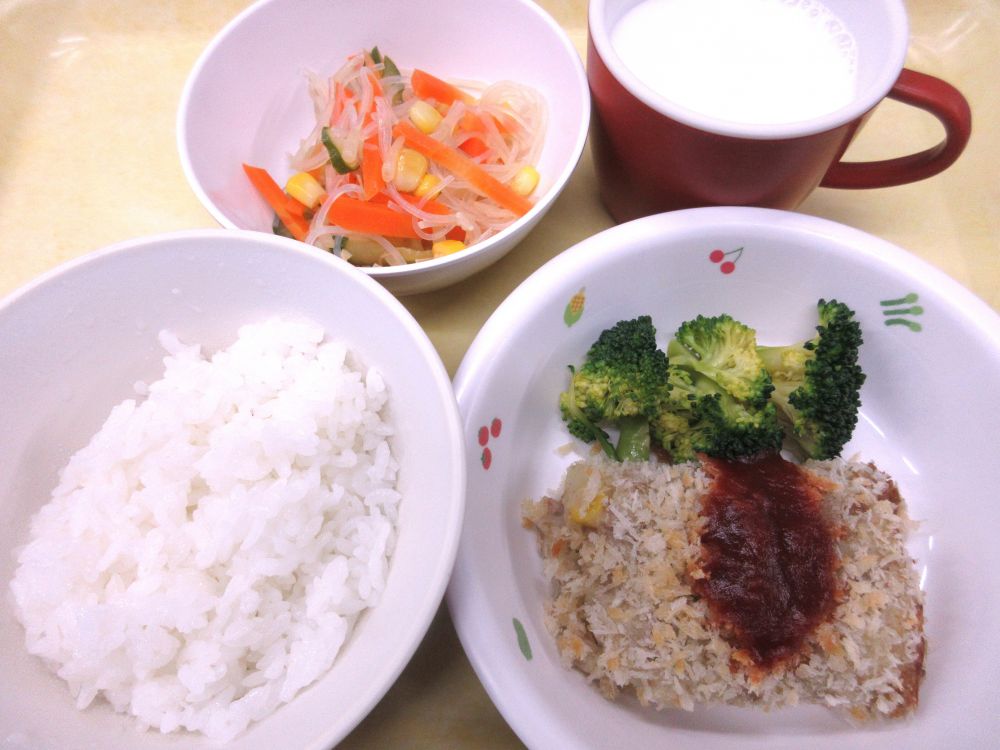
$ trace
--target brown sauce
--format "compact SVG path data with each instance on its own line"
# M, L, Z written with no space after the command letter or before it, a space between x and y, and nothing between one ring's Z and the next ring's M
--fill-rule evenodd
M798 466L771 454L750 462L706 460L706 468L714 477L713 486L701 502L705 525L701 538L704 578L695 582L695 591L706 599L711 615L732 645L745 651L757 667L770 669L798 655L807 636L834 613L837 595L835 575L836 555L832 531L820 509L821 491Z

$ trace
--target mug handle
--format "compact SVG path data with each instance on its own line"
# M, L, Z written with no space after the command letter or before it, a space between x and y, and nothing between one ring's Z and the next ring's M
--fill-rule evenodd
M915 154L886 160L866 162L838 162L832 165L820 184L825 187L857 189L895 186L928 178L941 172L954 163L966 146L971 133L971 112L968 102L958 90L941 79L904 68L887 96L892 99L920 108L934 115L944 126L945 138L935 146Z

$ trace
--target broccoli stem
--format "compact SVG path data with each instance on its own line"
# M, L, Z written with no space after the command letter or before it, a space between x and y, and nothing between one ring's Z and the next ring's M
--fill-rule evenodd
M618 442L615 450L616 458L620 461L645 461L649 459L650 451L650 432L648 420L645 416L622 417L617 423L620 433Z

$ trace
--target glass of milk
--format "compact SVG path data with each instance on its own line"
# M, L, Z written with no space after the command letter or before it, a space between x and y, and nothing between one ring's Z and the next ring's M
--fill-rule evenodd
M886 187L928 177L948 167L962 152L972 127L968 104L958 91L939 79L902 68L909 37L903 0L590 0L588 74L594 105L593 148L604 202L618 222L665 210L705 205L753 205L793 209L819 184L835 187ZM843 163L840 158L872 109L886 96L926 109L942 121L947 135L941 144L920 154L879 162Z

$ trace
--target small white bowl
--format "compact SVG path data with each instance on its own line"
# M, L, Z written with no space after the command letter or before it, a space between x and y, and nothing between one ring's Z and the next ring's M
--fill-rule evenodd
M668 748L675 750L766 748L848 748L987 747L1000 735L1000 660L983 656L1000 616L1000 547L997 543L1000 425L1000 316L960 285L907 252L873 236L827 220L782 211L725 207L678 211L629 222L590 237L539 268L501 304L480 331L454 377L465 430L469 505L447 603L467 655L493 700L517 734L530 748ZM853 727L821 707L804 705L772 712L716 706L658 712L627 696L612 704L579 672L565 668L543 618L548 591L534 533L521 525L521 503L556 490L567 467L587 450L563 451L572 441L560 416L557 396L567 385L567 365L579 363L600 332L620 320L651 314L662 346L685 319L727 313L755 328L763 344L790 343L813 335L818 299L838 298L855 309L864 337L860 362L866 373L859 424L843 455L873 461L895 478L919 527L909 541L926 595L927 672L916 713L909 720Z
M178 115L178 145L186 178L205 207L225 227L271 232L272 212L250 185L240 167L244 161L266 168L279 182L289 175L288 156L315 124L303 71L329 75L336 71L348 54L377 46L404 68L421 67L442 76L491 82L509 80L536 87L547 100L549 117L544 149L537 167L541 175L534 208L507 229L459 254L406 266L363 269L397 295L428 291L455 283L495 262L520 242L550 208L568 180L581 155L590 119L590 99L582 62L563 29L531 0L493 0L485 4L462 0L381 0L377 2L349 2L345 0L261 0L239 15L216 36L195 65L183 92Z
M113 405L133 395L134 382L162 377L164 353L156 338L165 327L183 339L201 342L205 351L232 343L240 324L278 315L307 318L324 326L329 336L342 340L366 362L380 367L390 391L392 418L398 430L401 501L398 538L382 601L363 615L328 674L226 746L246 750L294 749L326 750L349 732L385 693L413 654L439 606L455 556L463 512L465 471L457 407L447 372L427 336L396 298L345 262L284 238L252 232L217 229L161 235L122 243L65 264L0 302L0 337L6 350L0 361L0 407L6 435L0 443L0 551L0 589L6 592L15 566L11 551L28 540L28 518L47 501L63 464L95 434ZM0 668L5 685L0 703L0 738L4 747L49 750L72 747L115 748L216 748L220 746L188 732L166 737L154 731L137 733L131 718L117 715L101 700L82 712L75 708L67 686L25 650L23 629L14 617L9 595L0 594Z

